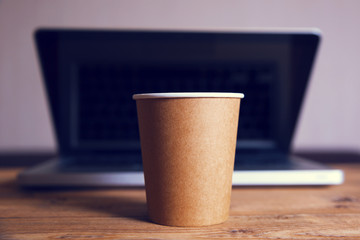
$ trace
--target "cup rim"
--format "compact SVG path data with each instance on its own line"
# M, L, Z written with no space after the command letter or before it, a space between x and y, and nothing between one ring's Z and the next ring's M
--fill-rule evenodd
M223 92L166 92L162 93L149 93L135 94L131 97L135 100L142 99L146 99L167 98L244 98L244 94L243 93Z

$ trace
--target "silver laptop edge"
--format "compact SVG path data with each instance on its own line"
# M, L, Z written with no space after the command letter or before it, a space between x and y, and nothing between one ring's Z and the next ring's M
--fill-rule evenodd
M40 186L44 187L49 186L96 187L144 187L144 179L143 172L101 172L95 173L61 172L59 166L58 160L51 160L40 165L36 168L32 168L20 173L18 177L19 183L23 186ZM338 185L343 183L344 179L344 175L342 171L337 169L308 169L306 170L269 170L265 171L257 170L235 170L233 174L233 186L271 186L280 185L284 186L289 185Z

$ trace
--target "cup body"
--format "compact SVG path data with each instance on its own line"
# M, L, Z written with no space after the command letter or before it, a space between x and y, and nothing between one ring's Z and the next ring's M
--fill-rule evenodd
M148 213L151 220L160 224L174 226L202 226L216 224L223 222L228 218L229 213L237 133L239 111L242 94L213 94L179 93L173 94L167 93L165 94L146 94L134 95L137 106L142 156L144 172Z

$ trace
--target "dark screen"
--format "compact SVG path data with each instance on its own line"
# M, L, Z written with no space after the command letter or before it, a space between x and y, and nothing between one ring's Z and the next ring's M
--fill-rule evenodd
M318 39L315 35L310 34L190 32L118 31L89 31L43 30L38 32L38 43L43 63L46 58L54 61L53 70L44 71L45 77L53 112L58 137L65 149L76 151L140 150L135 103L132 99L134 93L168 92L240 92L246 94L241 106L238 135L238 151L287 150L291 139L313 60ZM42 52L47 48L52 48L52 54Z

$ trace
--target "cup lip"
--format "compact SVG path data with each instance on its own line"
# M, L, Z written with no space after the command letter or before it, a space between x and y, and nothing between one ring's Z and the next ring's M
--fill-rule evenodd
M242 93L226 92L165 92L161 93L149 93L135 94L131 97L135 100L142 99L146 99L167 98L244 98L244 94Z

